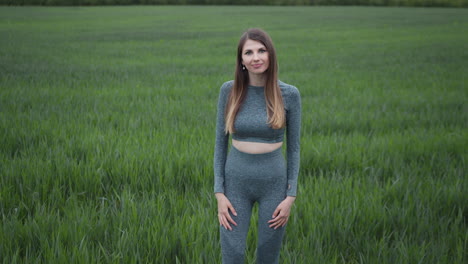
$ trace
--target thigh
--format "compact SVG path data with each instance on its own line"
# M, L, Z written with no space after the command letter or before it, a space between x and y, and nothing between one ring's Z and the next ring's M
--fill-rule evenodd
M231 216L238 226L231 225L233 230L228 230L221 226L220 227L220 233L222 253L223 263L226 264L232 263L235 264L243 263L244 259L246 244L246 240L248 232L250 220L252 209L252 204L249 200L245 199L241 199L239 197L235 198L231 198L230 201L237 213L237 216L234 216L231 212Z
M273 213L281 201L284 201L285 195L283 196L279 196L274 199L262 200L259 204L259 211L258 234L257 259L257 263L264 263L273 264L279 262L279 255L284 234L285 230L285 227L279 227L276 229L269 227L268 221L272 219Z
M262 197L258 200L259 206L258 237L257 256L257 263L266 263L271 264L278 263L279 259L279 254L285 230L285 227L279 227L276 229L270 227L268 221L270 221L274 212L278 206L286 197L286 183L287 185L286 173L273 181Z

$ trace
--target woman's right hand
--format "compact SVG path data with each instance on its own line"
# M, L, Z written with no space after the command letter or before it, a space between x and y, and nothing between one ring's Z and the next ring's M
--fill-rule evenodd
M234 208L226 196L222 193L215 193L218 203L218 217L220 225L224 227L226 229L232 230L230 223L236 226L238 224L234 221L229 213L230 210L234 216L238 216Z

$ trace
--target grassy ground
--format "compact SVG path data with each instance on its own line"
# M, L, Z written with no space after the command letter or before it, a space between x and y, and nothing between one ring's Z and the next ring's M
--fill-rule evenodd
M294 207L281 253L281 263L466 263L468 259L468 181L467 177L468 117L468 9L321 7L140 7L79 8L0 7L0 231L0 261L9 263L220 263L216 202L213 193L212 159L214 144L215 108L220 85L233 77L236 43L242 31L256 25L267 30L275 41L280 63L280 79L300 88L303 106L302 148L298 198ZM248 240L247 263L254 262L256 228L253 221Z

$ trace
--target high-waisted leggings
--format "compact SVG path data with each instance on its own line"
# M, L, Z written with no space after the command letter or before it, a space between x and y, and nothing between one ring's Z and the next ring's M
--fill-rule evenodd
M272 215L279 204L285 199L286 195L287 178L285 161L280 148L271 152L260 154L251 154L239 151L235 147L231 147L230 151L227 158L225 169L225 194L237 212L237 216L230 214L238 226L231 225L232 231L226 230L222 225L220 230L223 264L239 264L244 262L246 242L252 209L255 202L259 205L258 211L259 215L258 220L258 242L256 254L257 263L271 264L278 263L280 250L285 227L270 228L268 221L272 219Z

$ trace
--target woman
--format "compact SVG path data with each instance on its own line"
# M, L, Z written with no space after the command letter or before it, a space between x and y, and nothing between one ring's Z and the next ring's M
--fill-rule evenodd
M296 193L299 167L301 110L300 95L295 87L279 81L277 76L278 68L274 46L268 34L260 29L250 29L241 36L238 46L235 80L226 82L221 86L218 104L214 161L214 190L218 203L218 216L220 227L223 263L243 263L246 241L253 203L258 202L259 208L257 263L278 263L281 244L284 231ZM281 149L286 129L287 159L286 165ZM228 154L229 135L232 135L232 145Z

